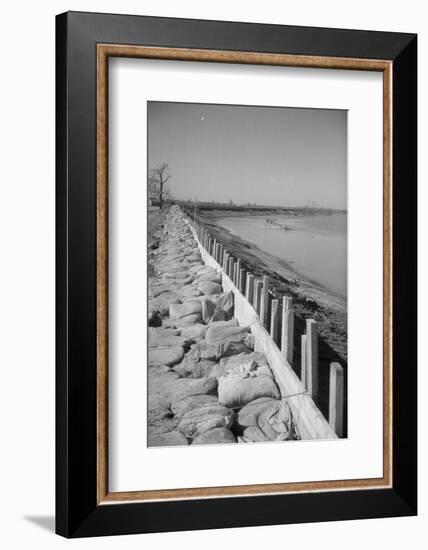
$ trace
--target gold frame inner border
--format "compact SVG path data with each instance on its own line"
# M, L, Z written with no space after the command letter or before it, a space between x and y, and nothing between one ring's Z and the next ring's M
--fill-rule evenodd
M97 44L97 225L97 434L97 504L102 505L113 503L233 497L259 495L384 488L392 487L392 273L392 77L393 65L392 61L363 59L245 52L120 45L116 44ZM383 73L383 476L379 478L264 484L232 486L121 492L109 492L108 485L108 284L108 61L110 57L119 57L260 65L351 70L376 71Z

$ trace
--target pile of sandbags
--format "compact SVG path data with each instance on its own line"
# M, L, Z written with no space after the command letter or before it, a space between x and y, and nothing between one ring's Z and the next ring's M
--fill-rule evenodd
M150 252L155 276L149 279L148 446L163 446L259 442L292 439L295 435L291 413L287 401L282 401L271 370L263 354L254 351L254 341L249 327L240 327L234 316L234 292L223 293L221 272L202 263L201 256L179 209L172 208L170 217L161 231L161 237L156 248Z

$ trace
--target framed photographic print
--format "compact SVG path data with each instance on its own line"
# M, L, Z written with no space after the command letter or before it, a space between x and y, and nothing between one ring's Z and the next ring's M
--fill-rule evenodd
M57 16L57 497L57 533L73 537L416 515L416 35L406 34L70 12Z

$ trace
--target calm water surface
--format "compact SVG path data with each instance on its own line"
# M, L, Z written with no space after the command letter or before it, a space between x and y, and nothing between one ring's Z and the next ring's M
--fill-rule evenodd
M261 249L268 253L286 261L300 274L346 297L347 289L347 213L338 213L330 215L325 215L290 217L286 215L252 216L244 214L217 219L218 224L226 228L234 234L256 245ZM266 223L267 217L292 229L289 231L267 228Z

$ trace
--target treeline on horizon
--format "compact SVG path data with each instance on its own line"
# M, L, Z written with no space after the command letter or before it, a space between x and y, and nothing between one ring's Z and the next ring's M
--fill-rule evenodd
M296 213L306 214L304 215L325 214L325 215L342 212L346 212L346 209L338 209L307 205L305 206L283 206L261 205L248 203L246 204L236 204L231 201L224 203L213 201L196 201L171 199L168 202L179 205L189 211L194 210L195 206L198 211L204 210L208 211L215 210L249 212L253 211L258 212Z

